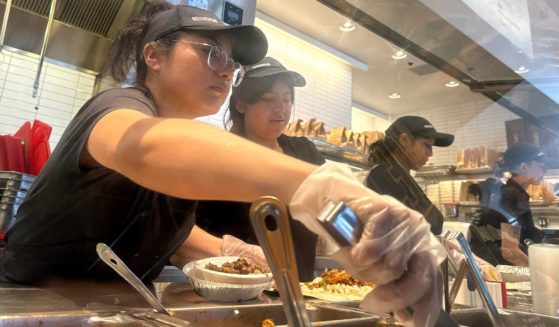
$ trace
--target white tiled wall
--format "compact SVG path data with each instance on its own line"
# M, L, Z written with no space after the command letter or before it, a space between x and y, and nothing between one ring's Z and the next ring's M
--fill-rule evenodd
M37 99L32 97L32 88L38 64L38 57L21 54L5 48L0 55L0 134L12 134L27 120L32 120L36 117L52 126L51 146L54 148L67 124L84 102L92 95L95 79L93 75L73 70L50 63L44 63ZM256 24L267 34L270 45L269 54L281 61L290 69L300 72L307 80L307 87L296 89L294 117L305 119L316 117L326 122L327 129L342 125L350 127L357 131L366 130L379 130L384 131L390 122L382 118L372 117L369 113L351 108L351 66L322 50L257 18ZM455 143L449 148L435 148L435 154L429 163L438 164L455 164L457 152L460 148L486 145L502 151L506 148L506 138L504 121L519 118L499 105L488 100L466 105L447 107L408 113L420 115L430 120L438 130L455 134L456 138ZM218 114L201 119L217 126L223 127L223 108Z
M384 132L388 127L392 121L374 115L368 112L361 110L357 108L352 108L351 123L351 128L354 132L373 131L380 131Z
M318 118L326 123L327 130L337 126L351 126L351 109L352 101L351 97L352 83L351 66L323 50L291 34L284 31L257 17L255 25L262 29L268 39L269 47L268 56L272 56L284 64L288 69L296 71L303 75L307 82L307 86L300 88L296 88L293 117L305 120L313 117ZM217 126L223 127L224 107L218 114L200 119Z
M68 123L82 105L92 94L95 77L90 74L80 72L50 63L45 62L43 65L37 97L32 97L33 85L38 67L38 56L24 54L4 48L0 54L0 134L14 134L25 121L32 121L36 118L52 126L53 130L50 139L51 150L56 145Z
M76 112L94 91L95 76L48 63L44 63L37 98L32 97L32 88L38 65L38 56L24 54L4 48L0 58L0 134L13 134L26 121L36 118L45 122L54 127L50 140L52 149L56 145L63 131ZM282 62L287 68L301 73L307 79L307 86L296 89L295 103L293 117L305 120L315 116L325 122L327 129L337 126L351 126L351 66L319 48L258 18L256 23L265 33L270 44L268 54ZM198 119L223 128L223 119L227 102L217 114Z
M318 118L326 123L326 130L338 126L351 126L352 84L351 67L334 56L319 48L264 21L257 18L256 25L263 30L268 39L269 47L268 55L274 57L280 61L289 69L297 71L305 77L307 84L304 88L296 88L296 94L294 116L305 120L314 117Z
M410 112L406 115L416 115L424 117L429 120L438 131L450 133L455 135L455 142L449 147L445 148L435 147L433 157L430 159L429 164L441 165L442 164L456 164L458 151L462 148L468 148L485 145L498 151L503 151L507 148L506 140L505 121L509 120L518 119L519 117L498 104L489 100L456 106L442 107L430 110L425 110L418 112Z

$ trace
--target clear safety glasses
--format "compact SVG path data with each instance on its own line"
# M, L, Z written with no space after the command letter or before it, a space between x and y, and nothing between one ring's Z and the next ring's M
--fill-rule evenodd
M207 63L209 67L213 70L217 72L221 72L226 69L230 70L232 73L232 83L233 87L237 87L242 82L244 75L244 71L243 66L239 63L230 58L222 47L218 45L214 45L206 43L196 42L184 40L176 40L184 44L192 44L202 46L206 49L207 57Z

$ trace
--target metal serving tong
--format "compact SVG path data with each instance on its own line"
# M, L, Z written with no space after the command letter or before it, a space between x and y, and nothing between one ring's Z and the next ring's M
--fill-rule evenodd
M100 258L110 267L114 270L141 294L144 298L158 313L147 312L140 316L171 326L180 327L193 326L188 322L172 316L165 308L162 304L141 281L111 249L110 247L103 243L97 243L96 250ZM133 315L137 317L141 315Z
M286 314L289 326L296 327L310 327L311 325L300 288L296 263L293 247L292 237L287 210L285 206L279 199L269 196L258 198L253 204L250 209L250 218L258 240L270 265Z
M462 232L450 232L446 231L440 236L444 240L449 240L456 239L467 260L458 265L448 251L448 262L456 274L454 282L448 296L447 302L450 307L455 299L463 280L468 272L473 279L477 290L484 304L484 308L488 315L493 326L498 327L505 326L482 276L481 271L474 258L473 254L466 238ZM449 251L447 245L443 242L446 250ZM446 276L446 282L448 282L448 276Z

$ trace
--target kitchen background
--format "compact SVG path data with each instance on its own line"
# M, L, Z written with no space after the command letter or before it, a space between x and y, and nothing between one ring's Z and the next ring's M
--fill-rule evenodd
M358 132L369 130L384 130L399 114L392 114L356 102L353 98L353 75L371 69L368 64L312 37L258 10L257 6L255 24L265 32L270 46L268 54L278 59L288 67L301 73L307 80L307 87L296 89L294 117L306 120L314 117L325 122L327 130L337 126L344 126ZM71 68L67 65L48 58L42 69L37 98L32 98L33 84L39 61L39 55L5 46L0 53L0 134L12 134L27 120L39 119L53 126L50 142L53 150L66 126L84 102L98 90L106 86L96 87L96 73L88 70ZM478 101L471 101L457 104L453 101L439 101L439 105L428 109L420 100L406 108L406 114L423 116L432 122L438 130L454 134L456 142L448 148L436 148L429 164L438 165L455 165L459 149L485 146L503 152L507 145L505 122L519 117L499 104L480 96ZM425 186L428 194L433 201L440 204L450 201L459 201L460 183L467 179L482 179L486 176L472 176L448 181L433 177L425 180ZM223 128L223 107L218 114L199 119ZM461 88L448 88L445 96L450 98ZM380 80L368 86L372 89L377 88L384 81ZM552 183L559 182L553 172L548 180ZM344 19L341 15L334 13L341 23ZM264 7L272 1L262 1Z
M300 72L307 80L307 87L297 88L294 116L305 120L313 117L325 121L327 130L337 126L344 126L358 132L366 130L383 130L397 117L375 112L362 107L356 108L352 106L351 90L352 86L352 64L337 56L335 49L308 38L304 39L280 28L269 22L274 20L260 13L254 23L265 32L270 44L269 55L277 58L289 68ZM32 97L33 84L38 65L38 55L7 47L3 47L0 59L0 133L9 134L14 133L24 121L38 118L53 126L50 146L55 147L64 129L80 107L94 93L95 74L64 67L55 63L47 62L43 67L37 99ZM411 106L407 114L424 116L432 122L437 129L455 134L457 140L450 148L436 148L431 164L455 164L458 149L485 145L503 151L506 147L506 134L504 121L520 118L496 103L489 100L462 105L443 106L419 111ZM217 126L223 127L223 108L218 114L200 119Z

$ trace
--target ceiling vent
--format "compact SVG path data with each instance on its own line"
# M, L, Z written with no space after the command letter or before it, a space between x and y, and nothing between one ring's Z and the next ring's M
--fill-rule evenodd
M106 37L118 12L124 0L59 0L55 9L54 19L60 22ZM13 0L12 6L46 17L48 17L51 3L52 0Z
M45 56L49 60L53 60L73 67L77 67L96 73L101 71L104 61L112 43L121 27L132 17L138 14L147 4L149 0L57 0ZM5 33L4 45L31 53L40 54L42 48L52 0L12 0L12 5L9 15ZM6 2L0 0L0 21L4 17Z

